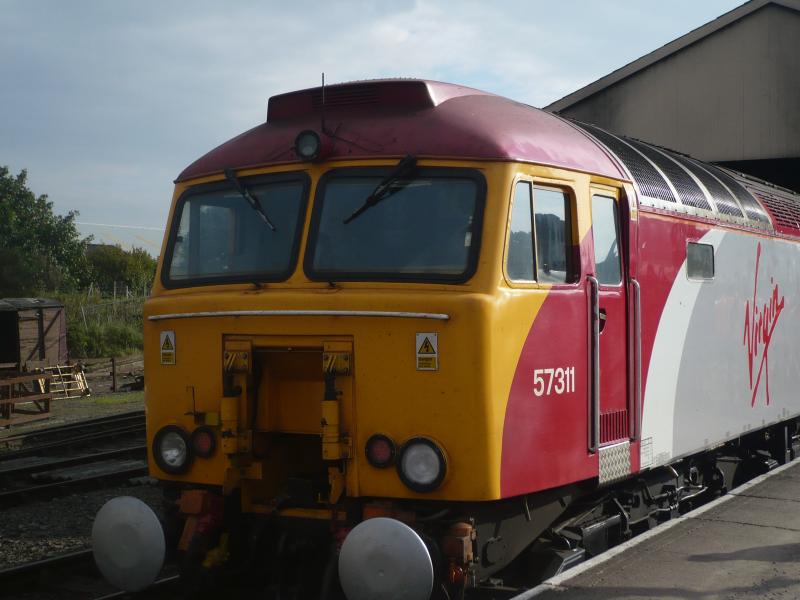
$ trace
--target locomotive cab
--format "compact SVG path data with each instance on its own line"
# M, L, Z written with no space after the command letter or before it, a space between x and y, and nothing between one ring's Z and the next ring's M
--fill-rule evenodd
M334 87L326 117L342 125L315 131L317 89L271 99L267 123L231 141L194 163L178 179L156 282L144 313L147 423L150 473L162 482L168 502L164 516L166 554L178 556L188 574L230 574L241 564L260 565L273 581L305 597L344 593L349 600L394 597L398 589L419 600L476 586L517 559L593 480L624 476L632 471L633 379L600 377L600 373L627 372L632 350L625 242L633 226L626 198L632 191L613 162L599 154L590 173L545 156L520 162L516 153L556 131L579 156L597 154L592 142L567 124L536 111L529 142L495 133L496 127L515 128L514 111L530 120L531 109L474 90L426 82L400 81ZM95 551L104 570L121 588L140 588L154 567L146 549L155 532L121 555L111 535L126 511L110 510L96 524ZM624 465L618 474L603 470L603 454L611 449ZM374 106L351 103L353 90L375 94ZM480 125L469 119L476 102L484 112ZM604 225L591 236L592 214Z

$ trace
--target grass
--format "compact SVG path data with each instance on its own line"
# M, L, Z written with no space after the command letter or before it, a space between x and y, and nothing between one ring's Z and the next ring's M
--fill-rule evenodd
M65 401L58 401L68 403L70 406L82 409L89 409L94 406L111 406L123 404L144 403L144 391L135 391L133 392L128 392L106 393L69 399Z
M136 325L122 322L91 323L86 326L81 321L69 320L67 324L67 341L71 357L76 358L96 358L114 356L124 356L141 352L143 345L143 335L141 323Z
M135 391L133 392L123 392L93 396L86 399L90 404L109 405L123 403L137 402L144 400L144 391Z
M116 299L104 298L96 294L74 293L55 295L65 304L66 313L67 343L72 359L120 356L140 353L143 345L142 316L144 297L121 297Z

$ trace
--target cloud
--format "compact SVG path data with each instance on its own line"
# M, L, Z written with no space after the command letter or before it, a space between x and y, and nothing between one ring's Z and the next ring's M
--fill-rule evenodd
M29 180L36 193L48 193L58 210L79 209L82 221L163 226L172 193L171 181L186 165L213 147L264 120L269 95L317 85L324 70L329 82L396 76L411 76L452 81L498 93L535 105L545 105L737 5L735 0L709 0L698 7L689 0L633 2L614 0L599 3L586 0L478 2L341 0L336 2L301 2L127 1L82 0L77 2L4 0L0 26L0 98L0 164L29 169Z

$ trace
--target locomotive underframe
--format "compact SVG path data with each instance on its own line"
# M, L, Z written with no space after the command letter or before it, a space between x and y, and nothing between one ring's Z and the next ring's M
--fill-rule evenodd
M168 546L197 594L215 584L266 590L277 597L288 592L304 597L343 598L337 581L336 560L338 549L352 527L370 517L387 516L404 522L417 531L430 550L436 574L434 598L501 597L546 579L724 493L742 483L800 455L798 421L793 419L729 442L713 450L701 453L609 486L598 486L596 480L538 493L493 502L459 503L342 498L331 520L244 513L239 489L224 497L221 487L204 487L204 492L220 501L195 503L203 509L188 515L186 497L196 492L198 487L165 482Z

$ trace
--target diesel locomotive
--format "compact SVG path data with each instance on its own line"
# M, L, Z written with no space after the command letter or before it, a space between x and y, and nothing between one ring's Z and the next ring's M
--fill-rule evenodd
M270 98L266 121L209 152L178 175L156 281L144 314L147 425L150 472L165 488L163 515L131 498L115 498L99 511L93 531L95 559L108 579L124 589L141 589L155 579L165 557L179 561L187 586L249 581L281 597L384 599L460 598L483 590L525 586L534 573L543 578L725 490L738 480L792 459L796 452L800 358L800 198L793 192L642 142L467 87L423 80L378 80L307 89Z

